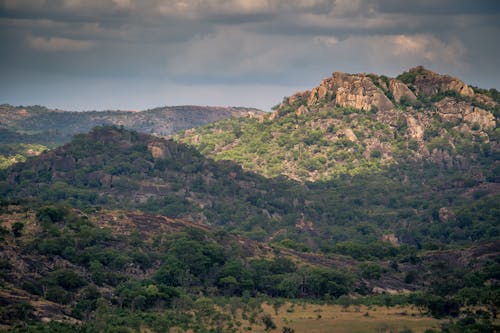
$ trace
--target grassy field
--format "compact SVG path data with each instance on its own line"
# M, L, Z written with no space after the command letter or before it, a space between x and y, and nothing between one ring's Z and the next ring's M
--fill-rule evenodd
M346 309L338 305L319 305L309 304L301 305L286 304L278 309L278 314L271 305L263 304L262 307L265 313L271 314L275 323L278 328L273 332L281 332L284 326L294 329L296 333L300 333L304 332L311 333L362 333L375 332L379 333L388 332L398 332L408 329L415 333L423 333L426 329L439 327L439 321L435 319L421 315L418 310L412 307L393 307L389 308L383 307L352 306ZM265 332L263 326L252 325L252 332Z

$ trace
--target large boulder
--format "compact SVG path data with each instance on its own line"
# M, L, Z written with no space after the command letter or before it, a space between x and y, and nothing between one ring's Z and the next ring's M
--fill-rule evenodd
M389 84L389 89L393 96L395 101L399 103L403 97L409 100L410 101L415 101L418 99L417 98L413 92L402 82L396 79L390 79Z
M362 74L353 75L339 72L334 72L331 77L322 81L320 86L313 89L310 94L308 101L309 106L328 96L335 97L335 104L342 107L350 107L369 111L375 108L382 111L390 110L395 106L389 99L373 82L370 78Z

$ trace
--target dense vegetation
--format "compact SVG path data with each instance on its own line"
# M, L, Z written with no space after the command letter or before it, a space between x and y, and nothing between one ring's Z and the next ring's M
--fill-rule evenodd
M266 302L274 308L276 316L286 299L292 312L296 302L314 302L345 307L411 305L434 318L456 318L440 328L442 332L492 332L496 331L500 275L499 244L500 224L498 98L494 90L480 90L418 68L398 77L408 90L400 98L391 78L367 74L358 80L370 91L386 96L393 109L340 107L333 93L286 98L271 116L228 119L177 135L174 142L119 127L95 127L90 133L77 135L70 143L35 156L46 148L37 144L37 134L24 136L4 128L5 143L0 149L2 156L16 156L16 164L8 166L14 159L0 160L5 167L0 172L0 305L0 322L17 326L12 332L108 332L188 330L196 332L230 332L277 329L275 318L262 309ZM64 322L36 323L43 316ZM48 110L34 108L28 112L45 116ZM294 332L292 327L282 325L283 333ZM69 323L68 318L82 320L82 324ZM451 81L458 90L447 90Z
M59 202L82 208L89 206L129 207L174 217L183 216L221 226L256 240L269 240L297 250L341 253L359 259L372 257L387 258L397 255L402 249L380 241L384 234L394 234L402 243L424 249L437 249L453 244L471 244L480 240L492 240L498 238L498 195L483 182L475 180L475 174L465 175L460 171L442 169L433 164L424 164L418 169L404 164L388 167L383 171L336 178L330 181L302 184L280 178L270 180L243 170L232 162L215 162L206 159L193 149L185 146L116 128L102 128L76 138L71 144L52 151L48 154L7 170L0 185L3 197L12 199L27 198L43 203ZM154 158L150 150L155 144L169 154L169 158Z
M236 107L223 108L219 107L207 107L185 106L156 108L139 112L133 111L98 111L74 112L49 109L40 105L28 106L14 106L3 103L0 107L0 170L18 162L24 162L28 156L37 155L47 148L54 148L70 141L74 135L88 132L95 126L119 124L124 125L128 128L161 136L171 134L183 129L199 126L211 122L233 116L235 117L259 114L260 110L250 108Z
M74 211L63 206L45 206L33 212L22 207L9 205L2 208L3 217L16 213L21 219L11 225L12 233L2 225L3 251L15 251L21 255L16 258L3 258L0 263L3 288L7 290L14 285L31 295L53 302L52 309L56 316L66 312L75 318L91 322L87 327L78 329L94 331L147 327L161 333L173 326L202 332L211 327L226 332L237 331L236 313L242 310L251 325L264 318L260 304L271 296L278 308L284 303L279 298L296 299L300 298L324 300L344 305L357 304L385 305L412 304L437 317L458 315L461 307L483 306L494 314L499 305L498 286L489 284L492 279L498 279L500 263L477 257L476 268L455 266L445 262L454 254L437 252L419 256L412 254L397 257L389 268L382 267L383 261L364 261L359 266L346 263L345 268L331 268L329 263L311 263L294 252L277 247L273 249L254 243L242 244L237 236L221 230L213 232L199 226L180 225L172 224L172 229L158 234L153 226L154 216L145 216L146 222L136 219L126 228L112 223L104 224L106 213ZM367 282L381 279L383 275L397 275L403 273L408 283L420 279L428 285L419 292L404 296L390 297L370 297L359 300L351 300L345 295L353 293L364 295L371 293ZM33 307L25 302L13 301L1 312L1 322L10 323L34 318ZM72 326L52 324L40 329L70 331ZM51 258L61 258L55 266ZM18 274L28 267L28 274ZM481 252L488 254L488 249L482 248Z

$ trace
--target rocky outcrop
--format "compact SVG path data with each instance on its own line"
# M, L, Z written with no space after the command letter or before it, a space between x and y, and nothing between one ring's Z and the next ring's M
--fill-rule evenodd
M453 167L453 159L449 152L447 150L435 148L430 154L430 160L441 168L447 169Z
M478 124L481 129L486 129L495 128L496 124L494 116L489 112L480 108L476 107L472 107L464 114L463 119L467 122L474 124Z
M163 159L167 157L168 150L165 149L164 145L158 142L152 142L148 144L148 149L151 153L154 159Z
M452 98L446 98L434 104L435 105L440 116L445 120L449 121L462 120L474 125L475 124L479 125L481 129L487 129L494 128L496 125L495 117L492 113L478 107L476 107L464 101L458 101Z
M306 101L307 101L311 92L309 91L302 91L304 92L299 92L291 96L287 99L286 100L287 104L292 105L296 104L297 103L302 103Z
M417 98L413 92L402 82L396 79L390 79L389 84L389 89L393 96L395 101L398 103L401 102L401 98L405 98L410 101L415 101L418 99Z
M446 75L441 75L426 69L419 65L418 67L410 69L409 73L415 73L416 75L414 85L418 94L423 94L429 96L435 95L435 94L448 91L453 91L463 96L470 97L474 97L474 92L472 88L459 79Z
M441 207L438 212L438 217L440 222L446 222L451 221L456 219L456 215L454 213L450 208L446 207Z
M383 111L391 110L394 106L390 99L386 96L382 90L377 87L369 77L363 74L357 74L353 75L339 72L334 72L331 77L323 80L318 87L316 87L311 90L297 93L286 99L270 119L274 119L279 116L279 112L287 106L296 107L300 102L304 107L297 111L298 115L303 114L311 109L304 106L310 107L322 102L344 107L350 107L369 111L375 109ZM402 94L411 96L411 91L404 91L400 88Z
M300 116L308 113L309 112L308 108L303 105L302 105L296 110L295 114L298 116Z
M408 115L407 117L406 115L407 128L407 132L410 138L416 139L418 141L422 141L424 136L424 129L422 125L421 125L419 121L410 115Z
M399 246L399 240L395 234L393 233L389 234L382 235L381 240L384 241L391 243L392 245Z
M345 137L352 142L357 142L358 140L355 134L351 128L346 128L339 131L338 134L339 137Z
M376 86L370 78L362 74L354 75L338 72L334 72L332 77L322 81L320 87L313 89L309 98L308 103L314 103L326 96L330 95L335 97L335 104L342 107L352 107L357 109L361 109L369 111L375 108L381 111L391 110L394 106L387 96Z

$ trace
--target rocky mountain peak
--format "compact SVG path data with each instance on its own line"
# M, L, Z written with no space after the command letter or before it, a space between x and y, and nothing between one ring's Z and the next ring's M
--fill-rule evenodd
M335 72L329 77L321 81L320 85L310 90L299 92L285 99L271 116L271 120L293 111L298 116L327 106L334 107L344 107L377 112L382 116L401 106L407 107L411 105L420 108L428 108L448 97L453 96L457 103L461 101L482 110L487 109L492 110L496 108L498 103L486 94L474 89L459 79L448 75L441 75L421 66L417 66L403 73L396 78L392 78L382 75L360 73L352 74L341 72ZM479 120L488 127L495 126L490 116L486 116ZM439 109L439 105L434 105Z
M350 107L369 111L374 109L381 110L391 110L394 106L390 99L384 93L384 91L375 85L371 78L364 74L351 74L340 72L334 72L331 77L322 80L319 86L315 87L311 90L297 93L286 99L278 109L278 112L288 106L298 106L303 105L308 107L320 104L331 104L343 107Z
M425 68L421 65L413 68L408 71L408 79L406 83L413 85L417 94L423 94L430 96L440 93L449 91L453 91L463 96L470 97L474 97L474 90L462 81L457 78L447 75L441 75ZM407 73L403 73L400 77L405 75Z
M199 131L181 134L181 141L203 148L203 154L219 159L235 159L245 167L268 176L286 175L293 179L312 181L329 178L341 173L353 174L391 165L410 163L430 162L444 169L465 169L482 158L486 158L499 149L497 125L500 112L500 95L496 89L487 90L469 86L456 78L435 73L422 67L415 67L395 78L373 74L354 74L335 72L310 90L297 93L285 99L271 115L262 117L258 122L260 127L249 122L215 125ZM251 135L244 135L245 128L252 128ZM266 132L259 141L255 137L257 133ZM253 147L264 147L259 152Z

